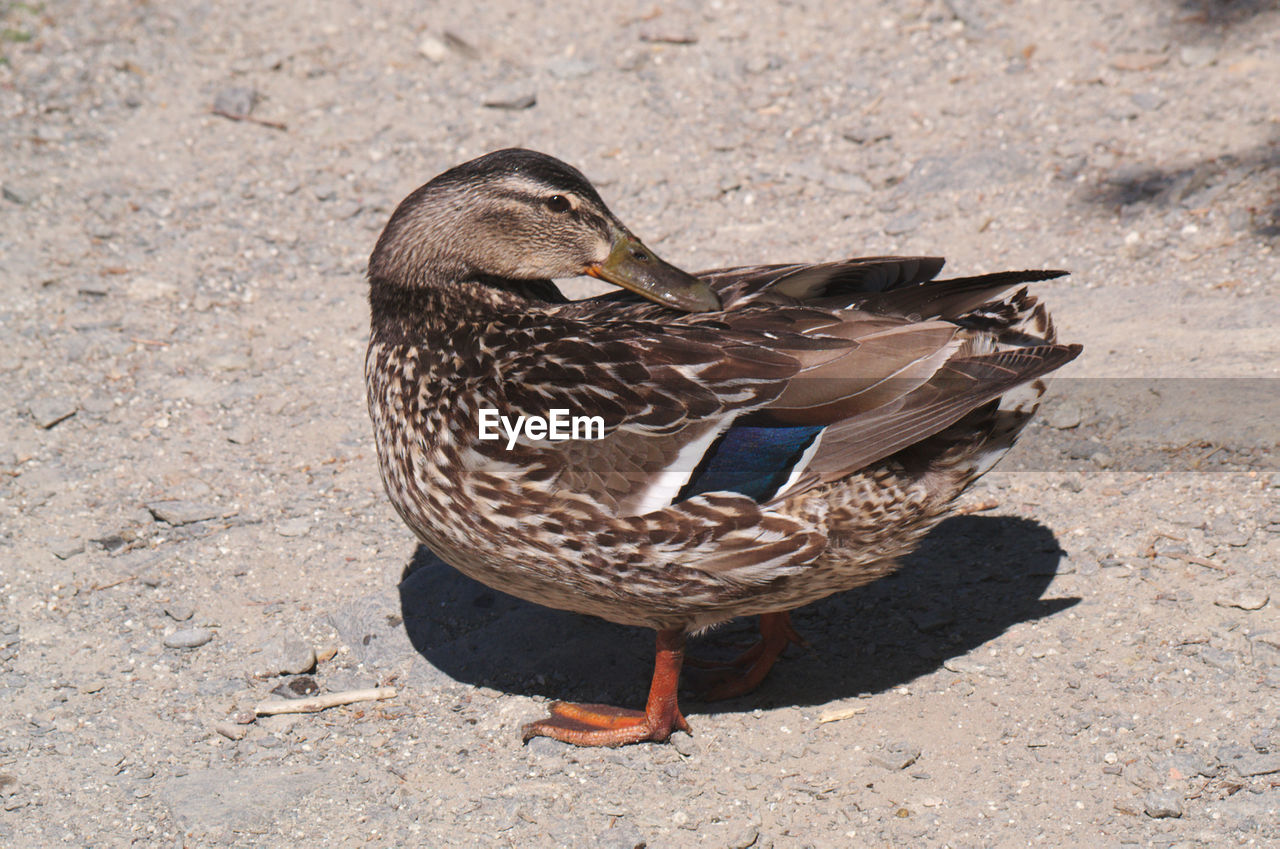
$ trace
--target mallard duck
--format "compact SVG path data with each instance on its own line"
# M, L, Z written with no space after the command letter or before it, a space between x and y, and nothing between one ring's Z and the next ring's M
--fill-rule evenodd
M676 698L687 635L740 616L760 615L761 642L711 675L709 698L738 696L758 685L785 647L799 640L787 613L799 606L882 577L948 511L956 496L1006 452L1037 407L1045 375L1076 357L1081 346L1059 344L1047 311L1022 285L1064 273L1032 269L936 281L943 260L925 257L872 257L821 263L728 268L691 275L660 259L623 225L580 171L544 153L508 148L447 170L409 195L392 214L368 263L371 334L366 360L367 396L385 490L401 518L438 557L483 584L535 603L658 631L655 668L645 710L561 703L522 732L586 746L665 740L676 730L690 731ZM627 290L578 301L566 300L551 280L586 274ZM559 409L596 426L560 440L546 423ZM497 418L507 423L500 439L481 432ZM520 415L541 427L509 427Z

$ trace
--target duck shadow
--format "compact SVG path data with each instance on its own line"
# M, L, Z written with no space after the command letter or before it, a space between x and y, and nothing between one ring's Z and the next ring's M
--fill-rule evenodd
M944 520L892 576L794 611L793 622L812 647L805 650L790 649L761 687L744 698L704 706L685 695L698 713L730 712L782 705L805 706L888 689L936 670L945 660L966 654L1019 622L1037 620L1072 606L1080 599L1040 599L1057 570L1063 552L1049 528L1024 518L966 516ZM637 706L644 701L652 669L653 631L619 626L591 617L548 609L495 591L464 576L419 545L399 587L401 617L411 645L428 664L456 681L523 695ZM754 637L754 619L748 617L690 642L690 655L728 657Z

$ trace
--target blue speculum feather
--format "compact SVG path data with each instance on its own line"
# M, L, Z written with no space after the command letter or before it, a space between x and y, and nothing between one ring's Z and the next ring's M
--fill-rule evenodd
M822 430L822 426L769 427L733 425L711 446L675 500L680 501L707 492L737 492L762 503L772 497L788 480L795 466Z

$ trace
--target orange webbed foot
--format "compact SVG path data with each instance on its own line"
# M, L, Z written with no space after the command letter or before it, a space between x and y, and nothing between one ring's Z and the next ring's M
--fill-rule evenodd
M549 717L523 726L523 738L525 742L536 736L545 736L578 746L616 746L647 741L665 742L675 730L692 733L678 706L677 692L685 639L683 630L658 631L654 673L645 712L597 704L554 703Z
M675 729L691 733L689 725L677 708L670 716L659 715L651 717L645 712L597 704L582 704L558 702L551 706L549 717L523 726L523 737L526 742L536 736L545 736L578 746L616 746L647 741L665 742Z

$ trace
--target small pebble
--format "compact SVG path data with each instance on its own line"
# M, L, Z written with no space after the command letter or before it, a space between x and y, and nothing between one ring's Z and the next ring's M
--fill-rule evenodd
M1257 754L1253 755L1246 755L1230 762L1231 766L1243 777L1250 777L1262 775L1269 775L1280 773L1280 754Z
M1180 818L1183 812L1181 797L1177 794L1165 791L1153 791L1145 797L1143 810L1150 817L1158 819L1167 818Z
M573 58L553 60L547 64L547 71L555 78L561 80L575 79L591 75L596 69L596 65L590 61Z
M279 535L292 538L304 536L310 531L311 525L310 519L303 517L298 517L285 520L277 525L275 530Z
M85 543L83 539L78 537L55 537L48 541L51 553L60 560L66 560L76 555L83 553L85 549Z
M624 818L613 820L610 826L597 834L589 844L597 849L635 849L639 846L645 846L646 842L637 827Z
M1269 603L1269 593L1261 588L1251 587L1244 587L1222 595L1216 599L1215 604L1221 607L1230 607L1248 611L1260 610Z
M920 216L915 213L907 213L894 218L884 225L884 232L888 235L904 235L912 232L918 228L921 222Z
M313 647L307 642L292 634L278 636L267 642L255 660L254 677L265 678L281 675L292 675L312 672L316 665L316 655Z
M241 740L246 736L248 729L246 726L227 721L219 721L214 724L214 730L219 734L228 739L235 741Z
M315 679L309 676L299 676L274 688L270 693L281 698L290 699L306 698L313 695L319 691L319 687Z
M669 741L674 749L681 755L685 757L692 757L700 752L700 748L696 741L689 735L682 732L677 732L672 735Z
M222 516L225 512L220 508L209 504L191 501L179 500L154 501L147 505L147 509L155 519L173 526L179 526L204 521Z
M448 57L448 46L441 40L429 34L425 34L418 42L418 52L425 58L434 63L441 63Z
M1179 58L1183 65L1193 68L1203 68L1215 63L1217 58L1217 52L1214 47L1205 45L1189 45L1181 48L1179 52Z
M165 605L164 610L165 614L175 621L182 622L189 620L194 614L194 607L188 604L174 602Z
M30 402L28 406L28 411L32 418L39 427L46 430L51 429L58 424L75 415L78 409L78 404L67 400L55 398L39 398Z
M1083 421L1083 412L1078 404L1068 400L1050 407L1044 414L1044 420L1050 427L1063 430L1077 428Z
M556 757L562 756L565 751L571 748L569 744L547 737L532 737L525 745L525 749L529 754L541 757L551 756Z
M223 89L216 95L212 111L226 116L236 118L248 117L260 99L259 92L254 88L237 86Z
M727 849L748 849L756 844L759 837L759 824L750 823L739 831L727 842Z
M483 105L490 108L510 110L521 110L533 107L537 103L536 91L524 85L508 85L496 88L488 92L482 99Z
M869 761L892 771L897 771L905 769L917 761L921 753L920 749L904 742L894 742L887 745L882 752L876 752L869 755Z
M205 628L194 628L177 631L165 637L162 644L166 647L171 648L193 649L205 645L213 639L213 632Z

